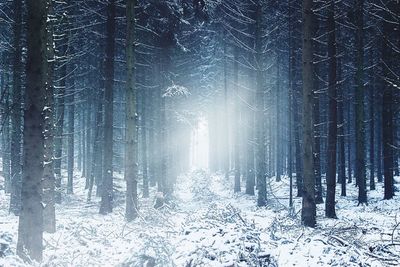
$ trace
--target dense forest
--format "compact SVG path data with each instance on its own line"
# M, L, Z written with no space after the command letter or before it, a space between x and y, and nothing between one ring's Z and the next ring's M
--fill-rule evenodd
M400 199L396 194L400 179L400 2L396 0L119 0L0 0L0 266L359 266L400 266Z

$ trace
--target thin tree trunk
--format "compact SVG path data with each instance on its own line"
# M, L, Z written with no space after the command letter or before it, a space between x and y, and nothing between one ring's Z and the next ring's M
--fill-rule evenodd
M322 189L321 161L321 132L320 127L321 129L320 114L320 98L319 93L314 90L313 97L314 102L313 106L314 124L314 168L316 188L316 196L315 200L316 204L323 204ZM314 85L316 89L319 84L319 78L314 77Z
M105 92L104 121L104 143L103 166L103 174L101 198L100 214L107 214L112 212L113 208L113 133L113 94L114 72L115 40L115 33L116 5L115 0L110 0L107 7L106 38L105 83ZM130 174L126 174L128 178L137 179L134 177L130 177Z
M22 47L21 43L22 31L22 0L13 0L14 17L13 15L14 22L13 25L13 65L12 69L13 75L12 99L11 118L11 173L11 188L10 207L10 211L17 215L20 213L21 205L21 159L22 155L21 150L21 144L22 134L21 130L22 122L21 116L22 90L22 64L21 60L22 56Z
M86 126L87 130L86 135L86 162L85 179L86 177L85 185L85 189L89 188L91 174L92 160L92 155L91 151L92 139L93 132L92 123L92 117L91 115L93 110L92 105L93 100L92 102L91 96L88 96L87 100L86 121Z
M279 49L277 52L277 60L276 64L277 64L276 68L277 66L276 93L276 173L276 180L277 182L281 181L282 169L282 154L281 147L282 147L281 140L282 142L281 136L281 132L280 123L281 125L280 116L280 79L281 81L280 72L280 60Z
M74 99L75 91L75 80L73 77L71 80L72 85L68 93L68 137L67 141L68 145L68 162L67 171L68 175L67 186L67 193L69 194L73 194L73 189L74 167L74 133L75 127L74 127L75 105L75 97Z
M341 186L341 196L346 196L346 170L345 144L344 127L345 123L344 116L344 87L337 83L338 89L338 126L339 124L338 131L338 162L339 166L338 171L338 180L340 180ZM340 81L342 76L342 62L341 58L337 58L338 79L336 80Z
M148 199L149 195L149 187L148 166L148 159L147 154L148 156L147 136L148 130L147 132L148 104L148 93L149 95L148 89L143 89L142 94L141 92L142 98L142 104L141 111L142 109L141 120L141 125L142 153L142 165L143 187L143 197ZM145 72L145 81L147 81L147 72Z
M255 74L253 69L249 69L248 73L249 77L248 81L250 90L249 89L248 102L251 108L247 108L247 155L246 170L247 168L246 177L246 194L250 195L254 195L255 193L254 189L255 185L255 172L254 163L255 165L254 144L255 116L253 108L256 100L255 98L256 82L254 82ZM249 62L253 65L255 61L254 58L254 53L251 51L248 55ZM254 25L249 26L249 31L254 35ZM250 39L249 46L254 48L254 39ZM254 5L252 5L251 14L253 18L256 15L254 11ZM216 123L216 125L221 125Z
M44 161L43 184L43 201L44 205L43 214L43 223L44 231L50 233L54 233L56 230L55 203L55 185L54 162L53 158L54 150L54 107L55 109L54 100L54 88L53 84L54 76L54 69L55 65L54 63L55 57L53 33L54 28L53 25L55 18L53 14L53 0L47 0L48 12L49 13L47 23L47 50L48 64L46 81L45 104L44 114L45 118L45 123L44 127L45 131L44 142Z
M378 183L382 183L383 181L382 166L382 143L383 145L382 138L382 127L383 129L382 122L382 116L376 116L376 128L375 126L376 134L376 157L377 175L377 179ZM382 93L380 92L376 92L377 98L376 102L377 104L377 114L382 114Z
M356 128L355 130L356 134L356 180L359 189L358 198L359 204L367 203L366 179L365 174L365 149L364 140L365 136L364 123L364 83L363 72L364 64L363 60L364 56L364 45L363 41L364 37L364 22L363 18L364 0L357 0L355 9L356 23L357 30L356 31L356 49L357 53L356 60L357 61L356 66L357 67L356 74L356 95L355 106Z
M11 164L10 157L11 151L10 140L10 119L8 115L3 113L2 119L4 124L2 130L2 164L3 176L5 180L5 193L10 193L11 189L11 167L10 162ZM4 96L4 100L3 105L5 111L10 109L9 97L10 99L9 84L8 77L6 78L6 73L5 71L2 81L2 95Z
M383 144L383 163L384 185L384 199L390 199L394 196L393 183L393 128L393 110L392 106L393 96L393 90L391 85L386 85L383 94L382 120L382 128L383 136L382 140Z
M239 74L239 65L238 59L239 61L239 49L235 45L234 50L234 60L233 69L234 75L233 73L234 79L234 117L236 121L233 131L234 153L234 164L235 168L234 175L235 173L234 182L234 192L241 192L240 178L241 174L240 169L240 138L239 134L240 124L240 103L238 78Z
M225 128L224 149L226 152L225 156L224 165L225 179L227 180L229 179L230 165L230 150L229 137L230 139L229 130L229 116L228 95L228 77L227 56L227 40L224 40L223 49L223 61L224 83L224 102L225 124L224 122ZM224 35L224 37L227 38L227 34L225 30Z
M77 133L77 141L78 145L77 158L77 169L80 171L82 171L82 148L83 146L82 141L82 137L84 132L82 120L82 104L80 104L76 106L77 114L77 126L76 128L80 130ZM77 99L79 99L82 97L81 93L78 93L77 95Z
M393 54L391 45L393 44L392 35L394 31L392 24L390 21L390 15L386 13L386 21L383 22L383 37L382 54L383 82L382 109L382 136L383 158L384 191L384 199L392 199L394 195L394 179L393 175L394 167L394 153L393 149L394 141L394 111L393 113L394 89L392 83L396 78L394 76L392 72L393 67L399 62L394 62L395 55ZM394 10L394 5L389 5L390 10Z
M292 23L293 15L293 9L291 4L291 0L288 0L288 20L289 42L289 74L288 81L289 79L288 96L288 106L287 104L288 110L288 165L289 187L289 207L292 208L293 206L293 109L293 102L294 80L293 76L294 74L295 55L293 39L293 21Z
M60 58L64 58L64 60L60 62L61 66L60 71L60 75L61 79L59 84L57 93L58 97L54 100L57 100L56 115L56 121L55 123L56 127L54 141L54 154L55 158L54 162L55 182L55 202L59 204L61 203L61 194L62 190L61 185L62 181L61 170L62 159L63 137L64 126L65 106L65 94L66 90L67 70L67 63L66 61L68 53L69 39L68 35L65 30L60 33L56 33L63 36L60 41L59 45L61 52L59 56ZM60 23L64 28L65 26L67 17L67 13L64 13L61 19Z
M326 176L327 190L325 213L326 217L331 218L336 218L335 205L336 182L337 146L337 98L336 59L336 48L335 17L335 10L334 0L332 0L330 4L328 18L328 57L329 61L328 84L328 134L327 161L327 172Z
M300 128L301 126L299 120L299 100L295 98L298 97L299 92L295 91L294 90L292 98L293 106L292 110L294 127L294 131L295 153L295 158L296 177L297 193L297 197L302 197L304 184L303 186L303 177L302 156L300 138Z
M125 123L126 127L125 138L125 179L127 184L126 199L126 212L125 216L128 221L132 221L137 215L137 142L136 115L136 96L135 79L136 81L135 72L135 36L134 32L135 24L135 0L128 0L126 9L127 19L127 32L126 49L127 65L126 112Z
M102 121L102 93L100 92L97 97L97 101L95 102L97 105L95 116L94 125L93 123L94 128L94 132L93 149L92 147L93 153L92 162L91 166L89 183L88 190L87 202L90 202L91 200L93 188L95 182L95 178L99 180L97 186L99 189L101 181L101 160L102 156L101 151L102 151L101 146L101 129L100 125Z
M304 183L304 188L302 198L302 223L306 226L315 227L316 223L315 185L314 165L313 154L313 141L314 137L313 130L313 55L313 46L312 42L313 36L313 13L312 8L313 4L313 0L303 0L303 53L302 57L303 61L303 136L303 161Z
M351 97L350 93L348 93L347 106L347 119L346 123L347 133L347 159L347 167L348 179L348 183L352 183L352 141L353 143L351 128ZM350 87L349 90L350 92Z
M374 134L375 128L375 103L374 99L375 99L374 93L375 89L374 73L372 73L371 72L372 77L370 78L369 95L369 114L370 124L369 149L370 171L370 190L375 190L375 144L374 142L375 138ZM373 55L372 51L370 55L371 59L371 66L373 63ZM374 67L373 69L372 67L372 72L373 72Z
M256 55L255 64L257 68L256 77L257 84L256 95L256 108L255 115L257 123L256 126L256 134L255 139L256 147L255 151L256 169L256 177L258 193L257 204L259 206L265 206L267 200L266 187L265 164L265 146L264 125L263 120L264 122L264 91L263 84L262 61L262 6L259 0L256 3L256 20L255 41Z
M4 122L3 121L4 124L2 130L2 168L3 172L2 174L5 180L4 189L6 194L10 192L11 184L11 178L10 171L11 173L10 164L10 127L9 118L5 117L7 118L3 118ZM7 99L4 107L8 108L9 104Z
M87 101L86 92L83 97L84 99L85 97L85 102L81 104L81 141L82 149L81 147L82 153L81 157L82 165L82 177L86 177L86 143L87 127L86 114L85 110L87 110ZM85 84L84 86L86 87L87 85Z
M169 196L172 191L172 185L169 180L168 169L168 158L169 160L168 150L169 144L168 140L167 123L167 113L166 98L164 95L167 85L167 80L169 65L169 61L170 49L167 47L165 47L162 52L162 56L160 56L161 61L160 64L162 76L161 76L160 99L161 100L160 107L160 133L161 147L160 169L160 175L162 191L165 198Z
M320 152L324 149L324 141L322 137L322 133L325 133L325 123L321 123L322 112L320 109L320 104L321 100L320 93L321 82L319 77L322 76L322 68L321 64L314 64L314 70L315 74L313 78L314 86L313 101L314 141L313 145L314 145L313 151L314 159L314 167L316 190L316 195L315 200L316 204L321 204L324 202L323 199L322 176L321 172L324 168L323 159L321 163L321 159L324 155ZM317 37L320 29L319 21L316 14L313 14L313 35ZM313 42L313 48L315 49L315 53L322 54L322 46L317 42Z
M156 150L156 144L155 146L156 140L156 134L155 127L156 113L155 108L152 107L154 101L149 101L148 106L148 110L147 114L148 120L148 126L149 148L149 178L150 186L152 187L156 186L157 179L156 176L157 170L156 172L157 164L156 157L157 159L155 148ZM149 94L149 100L153 100L156 96L154 95L156 94L154 89L150 89ZM151 73L154 74L154 72Z

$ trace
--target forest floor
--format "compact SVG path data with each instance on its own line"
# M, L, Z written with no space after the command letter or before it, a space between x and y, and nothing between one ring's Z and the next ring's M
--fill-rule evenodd
M121 175L116 174L115 185L115 208L113 213L105 216L98 214L99 199L95 197L91 203L86 202L86 190L84 190L84 178L75 177L74 195L64 195L63 204L56 206L57 218L57 232L53 234L44 233L44 259L42 264L24 264L15 254L17 236L18 218L8 213L9 196L0 189L0 245L4 255L0 255L0 266L127 266L300 266L400 266L400 199L398 195L392 200L386 201L382 200L383 192L382 185L377 183L377 190L369 193L369 206L357 206L357 192L354 185L348 185L348 197L337 196L337 219L324 219L324 204L318 205L317 216L318 226L314 229L302 227L300 221L301 198L294 198L294 209L288 210L288 181L286 177L280 182L275 182L273 178L268 185L268 206L264 208L256 208L256 198L242 193L233 194L232 190L233 186L220 175L210 175L202 171L196 171L188 175L179 177L173 200L158 210L153 208L155 191L149 199L140 198L140 215L134 222L126 223L124 219L124 199L125 185Z

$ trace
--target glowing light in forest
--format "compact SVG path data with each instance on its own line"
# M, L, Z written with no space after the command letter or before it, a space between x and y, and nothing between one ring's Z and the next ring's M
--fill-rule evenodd
M208 169L209 161L209 140L208 123L204 118L200 118L197 123L196 127L192 129L191 138L190 165L192 169Z

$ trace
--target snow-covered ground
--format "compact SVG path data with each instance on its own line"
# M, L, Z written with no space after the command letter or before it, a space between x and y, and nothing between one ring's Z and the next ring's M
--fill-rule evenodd
M57 206L57 233L44 235L44 262L40 265L23 263L15 254L17 235L18 218L7 213L9 197L0 189L0 242L4 248L11 246L0 259L0 266L183 266L362 266L400 266L400 199L397 195L392 201L382 201L383 192L381 183L377 185L377 190L369 193L369 206L357 206L357 191L353 185L348 185L348 197L337 196L337 220L324 218L324 205L318 205L318 225L316 229L303 228L300 223L301 198L295 198L293 211L288 210L288 180L284 179L280 182L270 181L268 188L269 205L265 208L256 208L256 198L241 193L233 195L231 182L225 181L223 176L208 174L202 171L197 171L179 178L174 198L168 205L158 209L153 208L155 191L150 199L140 199L140 216L134 222L126 223L124 219L124 183L121 175L116 174L115 191L115 208L112 214L105 216L98 214L99 199L95 198L90 204L86 202L86 192L84 188L84 179L77 175L75 182L74 195L64 195L63 204Z

